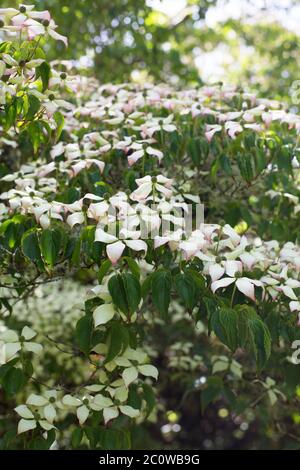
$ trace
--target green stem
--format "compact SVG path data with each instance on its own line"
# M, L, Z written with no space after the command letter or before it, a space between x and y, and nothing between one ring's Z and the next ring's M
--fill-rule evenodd
M230 306L232 309L233 305L234 297L236 290L236 285L235 283L233 290L231 298Z

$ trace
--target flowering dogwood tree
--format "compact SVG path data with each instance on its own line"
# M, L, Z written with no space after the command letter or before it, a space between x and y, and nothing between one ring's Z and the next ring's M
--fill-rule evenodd
M191 379L182 399L189 400L189 393L199 393L199 412L221 397L235 413L243 413L254 404L266 399L266 406L285 406L297 399L284 374L291 366L292 342L299 337L300 250L297 241L299 222L299 149L300 117L291 113L279 102L260 98L251 93L221 85L177 90L168 85L99 84L95 79L77 75L70 61L48 63L43 46L49 40L66 42L48 11L36 11L34 6L21 5L19 9L9 8L0 9L0 76L0 145L1 152L0 253L1 359L0 378L8 409L2 447L48 448L52 447L130 448L130 430L149 418L154 420L160 406L160 382L172 370L186 371ZM18 304L25 306L39 287L57 280L81 279L87 286L85 297L76 315L60 310L60 319L54 322L54 312L50 311L44 324L28 310L20 312ZM252 400L238 400L248 386ZM199 381L199 371L205 372L205 380ZM170 345L171 332L177 338ZM76 290L71 296L82 299Z

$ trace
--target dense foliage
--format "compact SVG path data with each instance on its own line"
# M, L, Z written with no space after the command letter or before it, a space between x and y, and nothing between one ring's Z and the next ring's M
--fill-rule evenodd
M299 36L292 30L287 30L278 18L285 18L288 11L291 17L298 0L270 0L266 2L251 2L244 0L236 2L245 14L239 17L234 7L234 1L224 0L186 0L186 4L179 13L170 17L161 11L153 10L150 2L135 0L117 0L113 2L106 0L73 0L72 4L58 0L39 0L39 9L51 9L52 16L59 20L61 33L69 37L68 49L61 42L47 44L47 56L51 59L72 59L89 74L95 76L103 82L122 83L131 79L159 81L192 85L199 84L208 79L210 83L216 82L220 79L224 82L238 84L248 90L259 90L260 96L283 99L293 105L300 104L293 101L292 84L299 79ZM215 65L211 74L207 74L206 67L211 68L209 56L214 57ZM213 17L215 8L220 19L214 23L206 19ZM11 0L9 5L17 7L18 1ZM218 71L219 67L224 70L222 77ZM172 5L172 0L166 0L166 4ZM278 13L274 22L274 9Z
M300 310L300 250L297 242L299 222L299 148L300 116L290 113L282 103L224 85L178 89L166 84L103 84L77 73L72 62L48 62L44 46L51 40L67 45L67 38L59 33L50 13L22 5L18 8L0 9L1 34L5 37L0 47L1 86L0 91L1 198L0 211L1 398L6 409L1 422L1 448L126 448L143 446L143 433L159 424L165 411L170 411L168 434L198 426L209 407L216 405L221 419L230 414L241 432L252 425L258 428L257 435L279 447L297 441L298 367L292 363L293 342L300 338L297 314ZM43 308L43 289L52 289L54 298L60 295L58 280L64 280L62 305ZM42 305L33 310L34 292Z
M69 39L69 46L66 50L61 44L49 48L49 55L51 59L61 58L78 60L83 56L87 56L85 61L81 61L81 66L91 68L96 77L105 82L110 81L121 83L130 80L133 70L140 70L149 75L156 80L166 80L171 77L179 77L184 81L199 81L195 66L191 66L188 70L178 47L186 35L186 27L192 30L195 19L189 14L179 19L171 26L164 15L155 11L143 0L117 0L113 2L106 0L73 0L72 4L58 0L39 0L40 9L50 9L54 18L60 18L60 29ZM189 0L189 4L194 6L199 16L203 17L207 9L215 1L203 0L199 1ZM18 2L12 0L11 5L17 7ZM188 46L188 54L192 50Z

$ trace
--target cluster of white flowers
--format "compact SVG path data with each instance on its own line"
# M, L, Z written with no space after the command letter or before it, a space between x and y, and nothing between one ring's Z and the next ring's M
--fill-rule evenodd
M82 426L93 411L102 411L105 424L109 421L118 417L120 413L131 418L136 418L142 413L142 409L137 409L127 404L128 396L128 386L137 379L139 374L157 379L158 375L157 369L153 366L147 363L147 356L142 350L127 348L124 353L113 360L105 364L98 375L99 377L99 383L91 384L83 387L79 387L78 391L71 394L60 390L47 390L41 395L32 394L26 399L26 404L17 406L15 410L21 418L18 427L18 433L22 433L36 428L38 423L45 430L49 430L55 427L54 422L59 419L60 415L75 412L79 422ZM98 354L104 358L107 351L107 344L99 344L97 347ZM119 378L116 376L114 381L110 382L106 371L111 372L116 370L120 371Z
M126 247L136 252L146 253L148 248L147 243L141 237L147 238L155 230L163 228L166 221L171 222L175 230L170 230L170 223L167 230L154 236L154 249L166 245L182 259L189 260L195 257L203 262L203 273L211 278L211 288L213 292L234 283L240 292L255 301L255 288L262 288L264 297L275 299L278 295L284 295L291 299L290 306L291 310L300 310L298 299L293 289L300 287L299 275L300 267L300 248L290 241L281 247L277 241L264 242L258 238L241 236L229 225L208 224L202 223L190 233L185 232L185 216L174 216L173 212L179 207L185 210L187 206L179 195L173 195L172 180L161 175L155 177L147 176L136 180L138 188L128 196L121 192L107 199L88 193L81 199L71 204L64 204L55 201L49 202L39 196L20 195L9 198L10 207L23 213L34 214L37 222L44 228L50 227L51 218L64 220L71 228L78 224L95 223L95 240L106 244L107 255L113 264L117 263ZM248 274L254 271L256 277L258 268L260 273L258 278ZM85 206L85 200L97 201ZM132 200L139 203L133 205ZM156 206L152 208L155 200Z
M228 134L230 138L235 138L237 134L250 129L259 134L266 132L273 121L288 126L290 130L295 129L299 134L300 128L300 117L277 107L281 105L273 100L259 99L247 93L239 93L231 88L211 88L193 89L182 92L176 92L167 86L159 86L146 85L144 89L139 90L127 84L118 86L101 86L91 95L91 100L78 107L64 100L55 99L55 89L58 81L53 79L47 96L42 94L35 86L28 89L28 93L32 93L41 100L45 109L51 115L60 107L64 114L68 131L73 142L67 143L60 142L51 149L52 162L46 164L39 161L35 164L25 165L17 174L7 176L8 180L15 179L18 189L46 187L45 191L49 191L48 185L54 189L53 178L57 178L60 174L66 179L75 177L84 169L94 165L103 173L105 160L109 161L112 150L120 150L126 155L130 166L142 160L156 158L159 165L162 161L165 151L163 142L158 143L158 137L181 128L183 124L200 116L204 123L203 134L210 142L216 132ZM217 108L221 100L225 109L234 97L242 98L245 110L238 112L226 112ZM95 124L99 121L105 128L101 131L91 131L88 119ZM159 118L153 115L153 110L166 114L171 108L172 112L168 117ZM77 134L78 129L86 130L79 142ZM204 124L212 119L220 124ZM54 175L46 185L47 175ZM59 72L51 72L56 76ZM150 106L152 111L146 111ZM76 79L71 77L71 82ZM60 73L64 77L68 75Z
M42 11L34 11L35 5L26 5L20 4L19 9L11 8L1 8L0 13L1 29L13 36L17 36L24 33L24 39L32 40L36 37L49 35L54 39L63 41L67 46L67 38L59 34L55 31L57 27L48 10Z
M70 102L60 99L60 92L61 88L71 91L76 91L78 84L78 78L69 76L64 72L59 72L52 68L51 75L50 88L43 92L41 91L40 80L36 69L46 61L43 57L35 58L34 56L41 39L51 37L56 40L63 41L67 46L67 38L56 32L57 27L48 10L42 11L34 11L34 5L20 5L18 10L14 8L0 8L0 32L1 36L8 40L7 45L15 40L21 45L24 40L33 46L22 49L21 54L15 54L15 48L5 48L0 56L0 75L6 80L2 80L0 91L0 105L4 105L13 97L19 97L21 92L28 97L35 97L41 100L42 106L40 110L41 115L45 113L50 118L59 107L69 110L73 110L73 106ZM2 144L9 145L10 141L6 138ZM54 120L49 126L55 127Z
M232 296L238 291L253 302L283 300L282 312L300 312L299 290L300 286L300 246L290 241L281 246L276 240L264 241L252 234L243 235L228 224L206 223L196 220L196 227L190 227L187 220L193 220L193 210L201 202L198 194L190 194L185 184L170 177L176 163L184 167L184 161L174 162L170 156L172 139L189 129L211 146L220 139L229 142L244 135L267 136L273 123L300 135L300 117L287 111L277 101L257 98L254 94L240 92L232 87L214 86L177 91L168 85L100 85L93 79L84 79L59 71L62 66L69 71L69 63L53 64L45 92L36 70L45 60L38 59L18 61L11 50L0 54L0 75L5 77L0 90L0 106L4 105L21 90L41 103L40 113L48 120L50 131L56 129L55 113L59 110L64 130L62 141L55 137L47 151L48 161L40 158L1 178L6 190L0 194L0 221L19 213L25 215L43 231L59 223L70 233L76 233L88 226L94 228L94 242L104 243L107 257L115 268L124 253L129 252L142 266L145 255L151 250L171 253L175 264L196 262L208 286L214 294L232 285ZM93 411L102 411L105 424L122 414L134 419L142 414L142 409L136 409L127 403L129 385L139 382L141 376L157 379L158 372L141 349L128 347L107 363L108 345L102 341L94 348L98 358L95 367L97 382L79 387L71 391L53 387L41 395L30 394L25 404L15 407L20 418L18 433L35 429L38 425L47 431L53 429L61 414L74 412L82 426ZM48 11L37 12L31 5L21 5L19 10L12 8L0 9L0 30L9 37L34 41L48 35L67 44L67 39L56 32L56 25ZM5 364L27 353L41 354L42 345L33 340L37 333L25 325L20 336L10 329L1 332L1 363ZM105 302L93 309L94 326L100 334L106 332L106 324L117 318L129 323L128 318L114 306L106 285L109 273L99 286L92 287L91 292ZM188 357L192 344L186 341L170 348L170 366L195 370L202 357L196 356L192 365L183 357L177 358L178 349ZM238 377L240 373L239 363L219 357L215 358L214 372L230 369ZM18 150L15 140L18 130L10 128L5 138L1 136L0 145ZM132 190L125 192L118 181L113 181L115 166L124 172ZM268 193L270 199L280 194L294 202L296 214L299 209L298 197L276 188ZM100 185L100 191L87 192L85 180L92 172ZM61 194L71 186L79 196L70 203L62 202ZM293 171L299 177L299 161L294 155L292 162ZM61 94L75 91L72 102L61 99ZM240 101L239 111L231 111L234 99ZM264 167L267 172L277 171L276 164ZM131 323L138 319L135 311L130 318ZM179 157L185 159L185 149Z

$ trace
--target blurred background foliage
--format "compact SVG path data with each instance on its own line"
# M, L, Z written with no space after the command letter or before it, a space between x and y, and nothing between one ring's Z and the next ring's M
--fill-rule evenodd
M62 43L50 44L50 56L77 60L77 64L99 78L103 82L122 82L130 80L141 81L148 79L184 84L213 83L220 81L239 84L260 91L263 95L291 102L290 97L290 86L297 79L300 63L299 40L300 2L296 0L116 0L74 0L70 2L59 0L40 0L37 5L41 9L49 9L59 26L60 32L69 37L69 46L66 50ZM12 0L10 6L20 3ZM3 6L8 3L2 0Z

